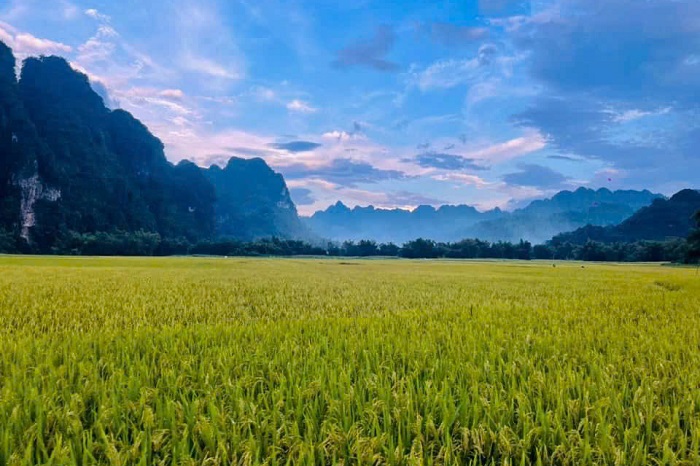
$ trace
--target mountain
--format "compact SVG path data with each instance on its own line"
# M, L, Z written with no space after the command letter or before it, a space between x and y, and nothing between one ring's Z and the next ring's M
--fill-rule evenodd
M165 238L184 238L192 242L223 236L245 240L263 237L297 237L303 230L283 179L259 159L251 161L235 159L223 170L215 166L205 170L186 160L175 165L166 159L163 144L139 121L126 111L108 109L85 75L74 70L64 59L57 57L30 58L24 61L19 81L15 73L15 59L10 49L0 41L0 230L21 237L41 251L48 251L68 234L104 232L154 232Z
M24 198L23 221L23 235L27 238L30 228L32 239L49 247L62 231L89 232L118 230L125 231L153 231L165 236L184 236L190 240L213 235L213 188L202 184L201 173L176 167L166 160L163 145L140 122L123 110L111 111L105 107L101 97L94 92L86 76L74 71L66 61L57 57L28 58L24 64L19 84L20 96L39 137L49 149L45 158L39 160L38 169ZM196 192L203 188L207 193Z
M646 190L642 191L623 190L611 191L605 188L596 190L585 188L580 188L574 191L562 191L549 199L532 201L529 205L495 221L482 222L469 231L462 232L465 235L495 241L501 240L514 242L525 239L534 243L542 243L559 233L572 230L587 225L605 226L618 224L635 213L639 209L662 197Z
M15 73L15 59L11 51L4 43L0 42L0 227L5 230L25 230L34 222L28 204L31 199L53 196L53 192L37 190L36 185L39 164L48 158L48 150L39 137L20 96L20 92Z
M464 205L454 206L447 205L436 209L431 206L420 206L412 211L397 209L377 209L373 206L349 208L340 201L323 211L316 212L312 217L304 219L305 223L313 232L322 237L334 240L354 240L371 239L381 242L403 243L421 237L442 241L450 241L459 238L459 232L472 227L479 222L488 219L497 219L505 214L498 209L482 213L473 207Z
M522 239L537 243L545 241L559 233L572 230L588 224L599 225L612 225L620 223L642 207L661 197L648 191L611 191L607 189L596 190L580 188L575 191L562 191L550 199L534 201L524 208L510 213L497 209L483 213L470 206L443 206L437 209L430 206L421 206L413 211L376 209L372 206L350 208L339 202L324 211L317 212L305 221L311 230L320 236L335 240L349 240L372 239L376 241L401 243L420 237L441 241L456 241L466 238L478 238L483 240L516 242Z
M308 235L298 216L297 211L282 175L275 173L261 158L245 159L232 157L224 168L214 165L203 172L214 187L217 194L216 211L216 231L219 236L232 237L248 240L269 236L292 237L304 237Z
M641 209L629 218L617 225L604 227L587 226L568 233L557 235L551 241L555 243L567 243L584 244L590 240L609 243L616 242L632 242L644 240L660 241L672 238L685 238L690 234L695 225L694 216L700 209L700 191L686 189L677 193L669 199L657 199L650 205Z

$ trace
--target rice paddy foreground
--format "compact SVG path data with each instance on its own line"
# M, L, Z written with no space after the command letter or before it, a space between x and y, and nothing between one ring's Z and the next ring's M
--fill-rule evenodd
M638 265L517 262L472 262L383 260L10 257L0 257L0 464L620 464L700 464L700 278L693 269Z

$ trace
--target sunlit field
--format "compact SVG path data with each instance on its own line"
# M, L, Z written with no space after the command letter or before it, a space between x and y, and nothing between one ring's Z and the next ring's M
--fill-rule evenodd
M690 268L562 263L334 260L314 259L220 259L40 258L0 257L0 465L9 464L556 464L700 464L700 277Z

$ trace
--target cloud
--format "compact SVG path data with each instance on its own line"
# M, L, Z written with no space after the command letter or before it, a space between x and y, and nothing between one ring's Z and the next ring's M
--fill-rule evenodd
M665 115L671 112L672 108L671 107L667 107L654 111L645 111L637 109L624 110L619 112L611 111L613 115L613 121L617 123L623 123L632 122L636 120L650 116L660 116Z
M409 71L408 78L409 84L414 85L423 91L435 89L446 89L459 86L474 85L495 76L506 75L510 73L510 67L515 57L500 56L498 47L493 44L483 44L473 58L461 60L457 59L447 59L436 62L422 70L415 66Z
M509 185L547 189L559 189L565 185L569 178L560 173L553 170L551 168L535 164L521 164L518 166L520 171L503 176L503 181Z
M495 164L500 163L532 153L536 152L543 149L547 146L546 140L540 132L535 130L528 130L524 136L512 139L505 142L492 144L483 148L471 150L467 154L469 158L486 161L490 164Z
M322 138L328 139L335 140L339 142L344 142L352 140L355 136L354 134L344 131L335 130L323 133Z
M72 51L72 47L63 43L37 37L31 34L20 31L6 23L0 22L0 39L13 49L14 54L21 58L32 55L68 54Z
M489 37L489 29L484 27L463 26L450 23L438 22L423 24L420 28L421 32L427 35L434 41L443 45L453 47L471 44L476 41L485 39Z
M325 165L319 166L311 166L304 164L295 164L280 168L285 177L290 179L309 178L318 178L333 183L344 186L353 187L360 183L374 183L382 181L405 178L405 173L395 170L385 170L377 168L368 163L355 161L347 158L338 158Z
M90 82L90 83L93 90L102 98L105 105L106 106L111 109L116 109L120 107L118 100L113 99L104 83L100 81L94 80Z
M697 154L699 124L696 113L700 105L700 64L695 58L700 47L700 1L566 0L560 3L557 13L524 20L512 30L515 43L529 58L531 75L542 88L542 94L531 102L528 109L515 117L516 121L539 130L560 154L598 160L628 174L628 186L667 186L671 183L693 185L696 181L691 174L700 170L700 158Z
M19 24L28 19L36 18L38 12L42 17L42 21L49 21L59 23L76 19L80 14L80 9L73 3L67 0L54 0L50 1L38 0L4 0L0 5L0 14L4 20Z
M347 204L353 206L363 206L372 205L377 208L389 209L400 208L412 210L420 205L438 205L447 204L445 200L405 190L391 191L374 191L345 186L320 179L301 179L297 180L288 180L289 190L300 189L311 191L315 199L313 204L299 205L299 210L302 215L312 215L315 211L324 210L330 205L334 204L338 199L342 199Z
M306 206L313 205L316 201L312 194L313 193L310 189L298 187L294 188L289 189L292 199L297 206Z
M434 168L448 170L486 170L487 168L480 164L476 163L475 159L467 158L462 156L444 153L434 152L425 152L418 155L413 159L405 159L405 161L412 161L425 168Z
M215 60L202 55L199 55L194 52L186 51L179 64L186 70L200 74L204 74L214 78L228 80L239 80L243 78L244 74L236 68L222 64Z
M72 47L62 43L36 37L30 34L22 33L15 36L13 46L17 53L42 54L61 53L69 53L72 51Z
M672 153L671 142L665 143L659 138L652 141L634 140L629 137L620 143L614 140L615 128L614 115L594 101L584 98L570 97L541 97L535 100L529 109L516 116L516 120L521 124L537 128L546 135L551 147L564 154L573 154L584 158L605 160L627 168L657 166L661 156Z
M117 48L114 39L118 37L117 33L112 27L105 25L101 25L94 36L89 39L83 44L79 46L78 51L79 52L77 60L82 63L89 64L97 62L110 60Z
M101 22L110 22L111 20L110 16L101 13L96 9L86 9L84 12L85 15Z
M245 59L233 34L234 29L226 23L227 17L219 10L214 2L203 2L185 1L175 7L177 19L174 25L177 31L178 47L173 47L177 52L177 63L182 70L196 74L204 75L214 79L206 84L213 88L227 86L230 81L237 81L246 77L246 68Z
M322 144L308 141L290 141L292 142L280 143L273 143L267 144L272 148L292 153L308 152L313 151L318 148L322 146Z
M393 29L387 26L379 26L371 39L357 42L337 52L336 60L332 64L339 68L364 67L383 72L393 72L399 70L399 65L386 59L386 56L394 45L396 38Z
M290 111L298 113L309 114L314 113L318 111L318 109L313 107L309 104L303 101L295 99L286 104L286 108Z
M551 86L553 91L566 92L593 92L597 97L615 100L637 99L658 108L673 100L691 99L687 102L695 104L699 101L700 73L688 58L695 55L700 47L700 3L694 1L580 0L567 0L562 3L561 13L543 22L539 21L531 24L516 35L516 42L531 54L532 70L535 77Z
M491 186L494 183L490 183L478 176L469 174L459 173L446 173L432 176L432 178L438 181L446 181L456 183L463 185L472 186L479 188L483 188Z
M231 147L226 149L227 152L244 156L252 156L257 157L264 158L273 154L272 150L247 147ZM230 156L229 154L226 154L226 158Z
M337 130L330 131L323 133L322 137L326 139L334 140L338 142L346 142L354 140L360 140L365 139L363 132L364 129L362 124L358 121L354 121L352 125L352 130L349 131Z
M183 91L179 89L164 89L158 93L159 96L165 99L180 101L186 96Z

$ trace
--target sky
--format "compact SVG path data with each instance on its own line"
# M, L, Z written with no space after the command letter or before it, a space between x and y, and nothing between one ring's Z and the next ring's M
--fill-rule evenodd
M12 47L17 57L59 54L87 76L110 108L123 108L142 120L164 143L167 158L174 162L187 158L202 166L224 165L230 157L260 157L284 176L299 210L305 216L340 200L349 205L413 208L419 205L468 204L482 209L519 207L529 200L580 187L619 189L647 189L665 194L700 185L700 0L399 0L4 0L0 5L0 39Z

